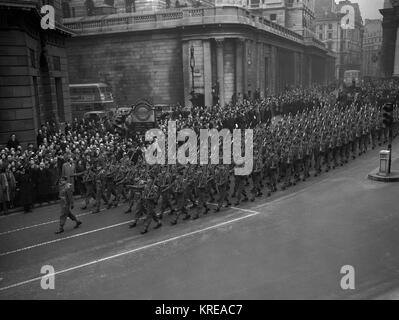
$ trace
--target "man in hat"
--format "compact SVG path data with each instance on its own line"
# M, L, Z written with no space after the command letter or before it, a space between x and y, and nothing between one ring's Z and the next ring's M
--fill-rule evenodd
M61 208L60 225L59 230L54 233L59 234L64 232L64 226L68 217L75 222L75 229L79 227L83 223L72 214L71 209L73 209L74 204L73 203L73 193L71 184L67 182L67 177L63 176L60 180L59 190L60 204Z

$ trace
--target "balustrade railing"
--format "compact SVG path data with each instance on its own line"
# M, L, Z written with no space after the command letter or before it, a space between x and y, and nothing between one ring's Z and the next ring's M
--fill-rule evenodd
M263 17L254 14L244 8L234 7L204 7L202 8L190 8L160 11L152 13L131 13L115 14L104 16L97 16L73 18L64 19L64 25L78 33L85 34L95 33L96 29L104 31L108 27L120 26L122 28L128 28L133 31L135 24L155 23L165 21L176 21L176 26L190 23L190 18L195 18L202 17L205 23L211 23L213 21L227 21L231 23L237 22L242 23L244 18L247 23L266 30L267 31L297 42L304 42L304 37L286 28ZM196 18L192 23L199 23Z

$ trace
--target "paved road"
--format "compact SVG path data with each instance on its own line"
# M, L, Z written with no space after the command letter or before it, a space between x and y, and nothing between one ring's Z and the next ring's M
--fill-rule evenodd
M122 213L122 208L111 209L96 215L82 213L83 226L75 231L69 221L65 233L59 236L53 235L58 226L58 206L44 207L28 215L20 214L0 218L0 299L90 299L316 299L397 298L399 290L399 216L398 207L399 184L386 184L366 180L367 174L377 166L378 151L374 150L345 166L267 198L214 213L195 221L186 221L172 227L166 224L160 229L143 236L136 230L130 230L127 226L132 217ZM55 290L42 290L40 286L40 270L43 265L52 265L56 269ZM340 286L342 265L352 265L355 269L355 290L342 290ZM397 141L394 147L398 150L399 145Z

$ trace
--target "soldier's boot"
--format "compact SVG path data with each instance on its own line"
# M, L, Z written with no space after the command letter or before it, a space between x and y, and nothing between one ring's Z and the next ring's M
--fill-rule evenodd
M162 227L162 222L158 220L156 225L155 225L153 229L160 229L158 228Z
M100 212L100 209L97 205L96 207L92 212L91 210L91 214L95 214Z
M109 197L107 204L107 208L108 210L112 208L112 202L110 198Z
M185 214L183 218L181 219L185 221L191 218L190 214L186 211L183 213Z
M132 208L130 205L127 210L124 211L125 214L131 213L132 212Z
M83 223L80 221L76 221L76 223L74 227L74 229L80 228L78 227Z
M197 212L192 216L192 220L195 220L199 218L199 212Z
M59 227L58 231L55 232L55 234L60 234L64 232L64 228L63 227Z
M227 197L227 202L225 206L226 208L231 206L232 204Z
M181 210L178 210L176 213L175 217L174 218L170 223L172 225L176 225L178 221L178 219L181 213Z
M135 228L137 225L137 220L134 220L129 226L130 230L132 228Z

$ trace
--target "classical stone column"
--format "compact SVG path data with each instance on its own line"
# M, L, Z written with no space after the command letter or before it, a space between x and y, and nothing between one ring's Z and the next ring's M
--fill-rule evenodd
M248 69L249 53L248 55L249 44L247 40L244 40L243 45L244 54L243 73L243 96L248 93Z
M270 81L270 93L274 94L277 93L277 67L278 69L277 62L277 48L274 46L272 46L270 52L270 60L271 58L270 67L271 67L270 74L271 74Z
M211 45L210 40L204 40L203 42L203 46L204 54L203 52L204 59L203 57L204 67L204 95L205 105L207 106L211 106L212 104L212 77L211 56Z
M192 105L190 100L191 98L190 90L191 88L191 72L189 63L190 59L189 41L183 41L182 44L182 56L183 72L184 94L184 101L185 107L191 107Z
M243 80L243 74L244 54L244 40L240 38L237 38L235 42L236 47L235 45L236 53L235 51L236 68L235 66L236 71L235 78L237 99L239 93L241 98L242 98L244 93Z
M393 75L397 77L399 77L399 28L398 26L396 37L395 55L394 62L394 70Z
M254 90L260 89L258 90L262 91L261 81L260 76L261 78L262 71L261 64L262 66L261 59L263 50L262 49L262 43L260 42L256 42L256 84Z
M225 103L224 94L224 44L224 39L216 39L217 69L217 80L219 84L219 102L222 107Z

